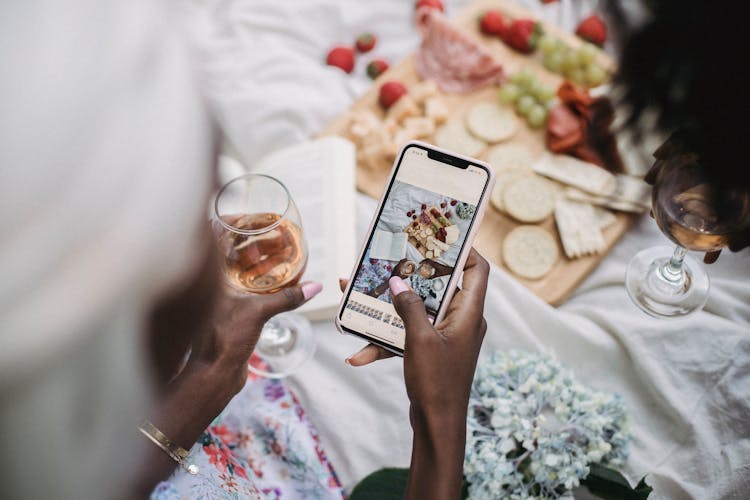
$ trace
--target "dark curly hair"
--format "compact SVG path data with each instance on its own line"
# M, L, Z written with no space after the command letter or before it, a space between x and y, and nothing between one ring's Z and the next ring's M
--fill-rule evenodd
M625 126L637 135L650 132L643 125L644 112L654 111L656 116L655 127L663 132L684 129L692 147L700 155L703 168L718 180L750 185L750 39L750 2L738 0L641 0L649 15L643 24L634 27L618 0L606 0L612 30L620 36L622 47L619 70L615 81L622 101L629 113Z

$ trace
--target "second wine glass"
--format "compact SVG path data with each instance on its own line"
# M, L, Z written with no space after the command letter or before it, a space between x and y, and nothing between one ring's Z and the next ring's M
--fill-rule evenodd
M655 180L652 198L653 215L661 231L676 244L676 248L656 247L641 251L630 261L626 274L626 288L633 302L644 311L653 316L663 318L684 316L702 309L707 300L710 280L702 263L686 254L688 250L707 252L720 250L727 245L732 235L746 227L750 220L750 195L747 190L713 181L699 164L696 156L684 155L666 162L659 171Z
M230 181L219 190L214 203L212 224L223 261L223 270L228 283L239 291L258 294L274 293L298 283L306 270L308 252L299 212L286 186L273 177L261 174L246 174ZM263 364L248 364L249 371L268 378L281 378L293 372L312 356L315 350L315 344L309 322L298 314L286 313L272 318L263 328L254 352L262 358Z

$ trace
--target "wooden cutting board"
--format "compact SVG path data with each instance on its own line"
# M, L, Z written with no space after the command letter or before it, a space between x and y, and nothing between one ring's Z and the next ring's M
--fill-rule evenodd
M611 249L632 223L634 216L616 212L616 221L604 231L606 247L602 254L570 260L563 253L553 216L539 224L556 236L561 257L553 269L542 279L531 280L515 277L538 296L552 305L558 305L563 302ZM515 52L498 39L483 36L477 29L477 18L487 9L497 9L513 18L519 17L534 18L532 14L517 5L511 0L477 0L462 10L454 20L465 32L489 48L502 62L506 74L512 74L526 66L531 67L543 83L557 87L563 80L562 76L546 71L541 62L541 54L525 55ZM483 256L507 271L502 261L501 248L505 235L520 224L489 206L474 245ZM407 87L419 81L415 68L413 54L380 76L371 89L353 104L350 110L370 109L382 117L383 113L377 101L379 85L384 81L395 79L404 83ZM499 87L494 86L469 94L445 94L444 98L453 118L462 117L470 107L478 102L489 101L496 102ZM358 190L376 198L381 197L392 164L383 162L382 168L375 170L358 164L356 182ZM523 145L532 151L539 153L545 150L544 131L531 129L522 122L519 132L509 142ZM562 40L570 46L577 47L582 43L574 34L569 33L554 25L543 23L545 32ZM320 135L344 135L348 121L348 112L335 119ZM616 63L606 54L601 51L596 62L610 72L614 71Z

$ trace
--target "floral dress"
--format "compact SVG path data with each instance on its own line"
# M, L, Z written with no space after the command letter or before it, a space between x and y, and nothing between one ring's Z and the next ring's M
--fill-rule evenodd
M224 498L229 499L261 498L268 499L342 499L346 496L333 468L321 446L317 432L306 416L295 395L285 383L279 380L261 378L249 373L247 384L203 433L190 451L188 462L200 466L199 474L192 476L179 467L167 481L161 482L151 494L151 500L204 499ZM257 358L253 358L253 364L263 363Z

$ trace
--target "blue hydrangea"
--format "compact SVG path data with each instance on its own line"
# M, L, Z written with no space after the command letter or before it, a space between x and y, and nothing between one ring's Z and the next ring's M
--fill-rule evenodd
M621 397L592 390L575 380L571 371L551 356L515 351L494 353L478 365L470 396L464 473L469 483L469 499L573 498L572 491L589 474L589 464L596 463L617 468L625 463L630 435L626 427L626 411Z

